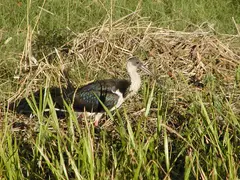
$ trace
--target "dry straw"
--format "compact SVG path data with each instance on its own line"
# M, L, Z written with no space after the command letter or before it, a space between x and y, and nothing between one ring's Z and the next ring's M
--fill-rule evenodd
M63 46L69 45L68 54L62 53L61 47L56 50L42 59L38 60L39 64L32 70L31 75L27 74L27 79L32 79L28 83L35 79L43 81L46 77L51 78L63 70L66 66L73 71L82 67L87 67L88 72L85 73L86 77L82 77L84 83L94 79L95 75L100 71L104 72L108 77L116 76L121 78L126 75L125 64L127 57L134 55L138 56L149 64L152 71L159 77L169 76L175 78L180 74L184 75L186 79L194 76L198 81L202 80L204 75L208 73L212 73L226 82L232 82L235 76L235 71L239 64L239 48L233 46L237 40L238 36L220 35L215 35L215 32L210 28L206 31L199 29L193 32L183 32L170 30L156 27L146 18L140 17L136 14L132 14L110 24L109 21L104 22L101 26L92 28L82 33L76 34L72 41L66 43ZM48 57L53 58L53 53L58 62L53 65L48 62Z

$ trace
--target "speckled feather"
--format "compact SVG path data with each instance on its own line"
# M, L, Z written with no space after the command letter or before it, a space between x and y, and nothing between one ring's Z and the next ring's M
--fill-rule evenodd
M66 88L61 89L56 87L49 88L50 93L54 104L55 104L55 108L60 109L64 109L63 98L69 104L73 103L73 109L78 112L82 112L85 110L88 112L101 112L105 111L98 99L99 98L104 105L109 109L113 108L117 104L119 96L113 92L119 90L123 95L124 98L130 85L130 82L126 80L112 79L108 79L106 80L99 80L84 86L76 90L71 88L64 89ZM27 102L26 98L22 98L17 104L14 103L10 104L10 109L14 110L19 113L29 115L33 112ZM37 106L39 106L40 100L40 90L33 94L34 98L37 103ZM58 116L64 116L64 112L58 112ZM44 93L44 90L41 91ZM31 99L31 96L28 97Z
M124 98L130 85L130 82L126 80L112 79L108 79L106 80L100 80L89 84L77 90L75 94L71 93L68 97L68 98L73 99L73 107L75 111L79 111L80 112L84 111L84 107L87 112L102 112L105 110L99 101L99 100L109 109L113 108L117 103L119 98L119 96L115 93L113 93L117 90L119 90L123 95Z

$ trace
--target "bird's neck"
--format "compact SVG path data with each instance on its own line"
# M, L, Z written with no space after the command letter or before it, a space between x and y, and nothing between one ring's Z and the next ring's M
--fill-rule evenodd
M131 80L131 84L129 89L130 93L129 96L136 94L140 88L141 84L141 80L140 76L137 72L137 70L133 71L129 71L129 75Z

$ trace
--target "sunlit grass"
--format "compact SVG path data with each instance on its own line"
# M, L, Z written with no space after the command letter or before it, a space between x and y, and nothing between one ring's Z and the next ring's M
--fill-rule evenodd
M235 124L231 123L231 114L225 123L217 118L220 115L224 117L229 115L228 111L225 112L220 109L208 104L197 92L191 95L192 101L190 104L191 108L190 112L181 112L181 115L186 117L185 121L178 132L171 128L167 112L171 105L169 104L166 108L162 107L162 101L167 101L154 85L147 86L150 92L144 101L150 103L156 100L158 105L158 111L156 119L149 118L145 111L139 116L131 115L125 107L112 118L118 126L114 126L114 130L104 129L97 130L88 119L82 119L84 123L84 127L80 127L76 116L70 107L66 107L69 114L66 125L65 131L63 125L59 126L59 121L55 113L54 106L49 95L41 97L44 105L45 100L50 108L50 117L43 117L41 108L35 111L37 116L35 120L39 125L34 136L24 141L19 137L15 137L11 132L9 125L5 124L4 128L6 131L2 132L1 144L1 176L12 179L27 177L32 178L45 178L50 177L58 179L87 179L124 178L128 179L157 178L173 178L181 177L186 179L193 178L211 178L215 179L224 177L237 178L239 171L238 156L239 148L235 143L239 142L239 123ZM36 109L36 105L33 98L31 98L32 107ZM154 121L154 126L152 130L149 121ZM158 92L158 98L154 97L152 92ZM227 102L221 102L223 106L227 106ZM190 113L190 118L186 116ZM133 121L133 118L138 118Z
M144 87L144 91L140 93L144 97L143 103L146 110L137 115L133 115L126 106L121 109L113 117L111 112L107 112L109 121L113 121L115 125L112 130L105 128L101 128L100 133L87 118L81 119L86 125L80 125L75 114L69 106L66 106L69 116L66 121L66 127L60 126L53 104L49 95L43 95L46 90L40 95L40 107L32 96L28 100L37 118L31 120L37 124L34 135L26 140L12 134L11 126L7 122L11 117L6 114L1 139L1 173L3 177L16 179L25 177L34 178L45 178L50 177L60 179L67 179L71 178L82 179L82 178L93 179L98 178L103 179L107 177L133 179L146 178L169 178L184 177L185 179L194 178L220 178L222 177L237 178L239 171L238 155L239 151L239 126L238 117L231 108L228 100L222 99L220 95L214 92L213 89L219 88L218 84L210 81L204 93L194 92L186 95L190 98L188 110L183 111L178 115L171 115L170 110L173 105L168 102L169 99L168 92L163 93L155 84L146 83ZM179 129L175 131L171 121L176 122L175 118L179 118L180 114L184 119L183 123L180 119L177 121ZM50 117L45 117L43 112L47 104L49 104L50 110ZM155 118L149 116L157 104L157 113ZM16 172L11 170L16 168Z

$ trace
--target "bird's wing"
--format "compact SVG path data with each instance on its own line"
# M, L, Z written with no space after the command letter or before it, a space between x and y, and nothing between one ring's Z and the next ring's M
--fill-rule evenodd
M73 106L74 110L81 112L85 110L89 112L100 112L104 111L104 109L102 105L99 101L99 100L109 109L110 109L115 106L115 105L118 100L118 95L111 92L97 91L93 91L85 92L87 91L83 92L82 92L79 94L76 93Z
M126 93L127 89L129 86L129 82L125 80L109 79L107 80L102 80L94 82L82 87L82 88L78 89L74 95L72 94L70 98L72 98L74 102L73 101L73 106L76 111L84 111L84 109L89 112L101 112L105 110L99 101L100 100L108 109L112 109L118 102L119 98L119 94L115 93L118 89L123 95Z
M118 102L120 95L115 91L121 92L123 98L125 97L128 89L130 85L130 82L126 80L109 79L107 80L102 80L91 83L76 90L72 88L63 88L61 89L57 87L53 87L48 89L56 108L62 110L60 109L64 109L64 104L63 99L68 103L73 103L74 110L81 112L85 110L89 112L100 112L104 111L104 109L99 101L100 100L108 109L112 109ZM14 102L9 105L10 109L15 111L21 114L29 115L33 112L27 101L25 97L17 103ZM44 97L45 88L34 93L33 94L37 107L39 107L41 90ZM31 95L29 97L31 100Z

